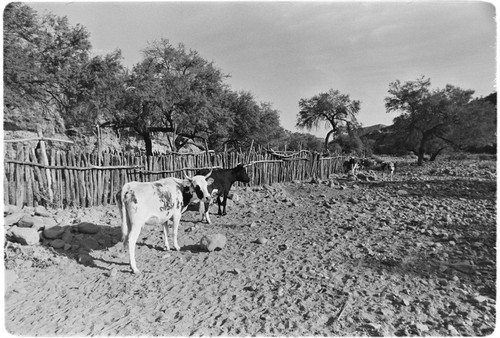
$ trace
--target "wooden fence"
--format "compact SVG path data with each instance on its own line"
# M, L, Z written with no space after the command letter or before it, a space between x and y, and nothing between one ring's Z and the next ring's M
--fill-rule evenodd
M151 156L117 153L90 154L51 149L43 157L42 150L19 144L17 148L15 158L4 158L4 203L22 206L44 205L54 207L88 207L116 203L116 192L128 181L152 181L167 177L183 177L182 169L192 176L196 169L215 167L230 168L234 167L239 163L252 164L246 168L251 181L249 185L259 185L297 180L305 180L314 177L322 179L328 178L329 174L340 172L344 157L321 158L318 154L303 151L291 154L250 151L246 153L236 152L185 154L170 154Z

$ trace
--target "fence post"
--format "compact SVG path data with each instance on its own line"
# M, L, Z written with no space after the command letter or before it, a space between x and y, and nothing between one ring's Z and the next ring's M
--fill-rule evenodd
M49 162L48 161L48 157L47 157L45 141L43 139L43 134L41 130L38 130L38 137L40 137L39 143L41 159L42 160L42 164L48 166ZM47 185L49 197L49 201L53 203L53 198L52 183L52 179L50 171L50 169L46 168L45 171L47 179Z

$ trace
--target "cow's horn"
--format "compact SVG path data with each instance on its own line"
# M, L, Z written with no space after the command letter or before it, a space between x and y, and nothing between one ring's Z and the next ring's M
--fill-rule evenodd
M184 169L182 170L185 178L186 179L190 181L192 181L192 178L188 176L185 170Z
M214 168L210 169L210 171L206 176L205 174L205 179L208 179L212 173L213 169Z

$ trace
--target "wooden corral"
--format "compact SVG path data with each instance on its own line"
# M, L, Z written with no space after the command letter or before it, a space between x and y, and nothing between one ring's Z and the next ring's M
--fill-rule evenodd
M183 154L175 153L151 156L126 153L81 153L73 151L36 149L26 144L18 143L14 155L10 152L4 157L4 203L13 205L28 206L44 205L54 207L89 207L116 203L116 192L128 181L153 181L166 177L183 177L182 171L186 170L187 174L194 175L195 170L203 168L231 168L241 163L247 165L247 171L250 178L250 186L315 178L326 179L331 174L342 170L343 157L321 158L319 154L306 151L294 152L255 151L239 152L202 152L195 154L189 153Z

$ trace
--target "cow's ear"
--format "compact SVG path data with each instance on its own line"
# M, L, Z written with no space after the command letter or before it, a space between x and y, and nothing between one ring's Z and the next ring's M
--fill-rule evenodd
M207 182L207 186L211 185L214 181L214 179L213 178L209 178L205 181Z

